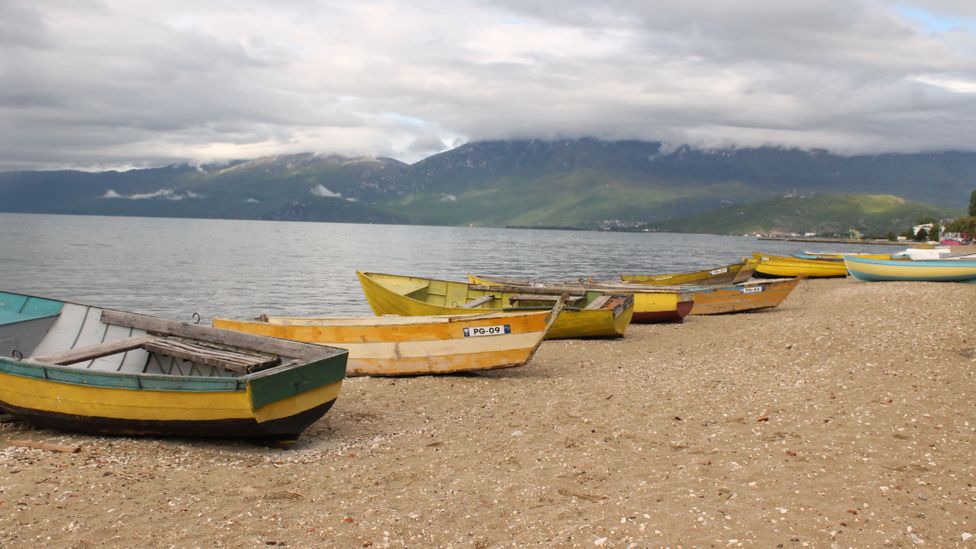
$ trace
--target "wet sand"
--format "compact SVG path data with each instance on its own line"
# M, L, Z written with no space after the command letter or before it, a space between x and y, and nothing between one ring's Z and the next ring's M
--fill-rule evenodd
M976 530L976 285L805 280L778 309L750 314L690 318L682 325L634 325L622 341L547 341L527 367L470 375L400 379L359 378L347 380L334 410L308 430L298 445L286 450L236 442L88 437L29 428L17 422L0 425L0 546L303 547L491 547L502 546L659 547L792 547L973 546ZM81 448L76 454L12 446L9 441L27 439Z

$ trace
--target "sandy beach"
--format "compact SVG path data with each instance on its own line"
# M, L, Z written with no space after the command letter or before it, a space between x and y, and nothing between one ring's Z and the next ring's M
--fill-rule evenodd
M976 285L805 280L778 309L749 314L689 318L681 325L633 325L623 340L546 342L528 367L478 374L400 379L358 378L346 380L335 408L288 450L239 442L91 437L30 428L18 422L0 424L0 547L490 547L513 546L562 547L947 547L976 545L976 388ZM10 444L24 440L78 448L76 453L61 453Z

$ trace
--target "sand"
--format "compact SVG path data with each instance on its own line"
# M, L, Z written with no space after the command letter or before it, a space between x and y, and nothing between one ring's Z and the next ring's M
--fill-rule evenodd
M869 283L805 280L777 310L748 314L691 318L681 325L634 325L622 341L547 341L528 367L480 374L402 379L347 379L336 407L289 450L235 442L90 437L29 428L17 422L0 425L0 545L7 547L91 547L114 546L187 547L432 547L542 546L547 547L798 547L967 546L976 544L976 436L976 284ZM81 448L76 454L12 446L9 441L27 439Z

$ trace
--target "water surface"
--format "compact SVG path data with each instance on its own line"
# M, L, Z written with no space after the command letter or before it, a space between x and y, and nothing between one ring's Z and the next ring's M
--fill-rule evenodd
M788 254L825 245L759 240L749 237L656 233L631 233L323 223L9 214L0 214L0 289L186 320L195 312L208 320L214 316L251 317L261 314L372 314L360 290L355 270L390 272L464 280L468 272L554 279L573 279L583 276L614 278L623 272L663 272L693 270L731 263L758 250L769 253ZM874 251L894 249L886 247L830 244L829 251Z

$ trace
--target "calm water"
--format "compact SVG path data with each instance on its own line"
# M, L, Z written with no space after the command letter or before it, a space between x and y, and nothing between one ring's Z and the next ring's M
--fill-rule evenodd
M773 253L793 253L818 245L757 240L753 238L659 233L627 233L283 222L0 214L0 289L186 320L196 311L206 320L214 316L251 317L262 314L371 314L355 275L356 269L463 279L468 272L571 280L580 276L615 277L622 272L659 272L692 270L730 263L757 250ZM830 251L878 251L878 246L830 245Z

